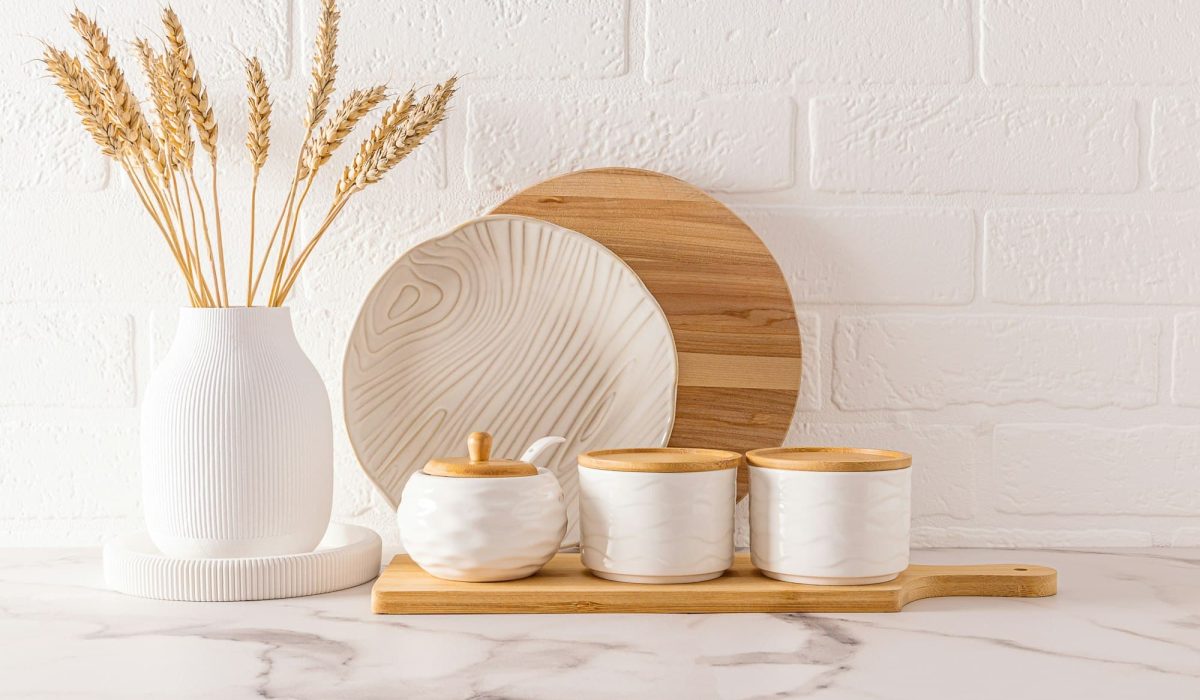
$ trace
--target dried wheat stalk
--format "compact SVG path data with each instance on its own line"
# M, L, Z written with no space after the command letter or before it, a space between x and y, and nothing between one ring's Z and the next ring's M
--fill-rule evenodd
M77 9L69 20L85 44L85 62L58 48L47 45L42 59L48 73L73 105L85 129L102 153L120 164L151 219L159 229L185 279L191 303L196 306L229 306L217 181L217 119L178 15L169 7L161 12L167 47L160 53L148 40L135 40L136 56L146 76L155 119L147 118L112 52L108 37L95 21ZM332 115L328 114L337 75L336 51L340 16L335 0L321 0L312 74L304 118L305 129L287 196L266 250L256 256L255 220L258 179L269 155L272 108L265 74L257 57L246 60L249 124L246 141L252 164L250 258L247 274L247 306L252 305L278 236L279 244L268 303L278 307L286 299L310 253L354 194L376 182L420 144L443 118L456 81L452 78L418 101L413 90L391 104L342 172L326 215L289 267L299 225L301 208L320 170L347 139L357 124L386 98L385 86L352 90ZM196 141L209 156L212 187L209 203L202 195L193 172ZM216 252L209 234L208 213L210 206L216 231ZM201 235L211 277L211 286L201 263Z
M228 306L228 294L222 229L217 184L217 140L219 128L209 99L207 89L201 77L181 22L172 8L168 7L163 10L162 19L168 44L181 75L181 82L187 93L190 112L200 145L209 155L211 170L213 216L216 232L219 272L214 268L213 273L216 283L219 303ZM202 223L207 220L201 203ZM205 242L210 248L212 242Z
M309 90L306 113L304 122L305 128L301 151L297 158L296 169L284 206L276 225L277 230L282 222L283 237L277 257L269 298L274 299L277 293L294 238L294 232L299 213L295 198L299 184L306 174L304 170L306 150L310 139L325 117L334 88L338 70L336 54L340 16L335 0L323 0L318 21L313 59L312 80Z
M353 194L378 181L416 148L445 117L447 106L455 91L457 75L436 87L424 97L415 109L409 109L403 122L393 127L378 144L370 144L375 131L359 149L360 153L369 152L361 167L355 168L353 163L344 173L336 188L334 201L321 225L297 258L280 289L272 298L272 304L278 306L285 300L310 254L346 203ZM386 112L377 131L386 132L385 123L389 116Z
M319 168L327 162L348 136L358 122L386 98L386 86L376 86L367 90L353 90L332 117L318 133L314 133L306 147L302 178L314 176Z
M105 156L116 158L121 148L120 138L114 125L109 119L102 101L99 85L84 69L79 59L51 46L47 46L44 51L43 62L46 68L74 106L81 119L86 131L90 134Z
M411 110L402 123L394 128L375 146L368 144L366 149L360 148L360 154L366 150L369 154L360 162L358 158L344 172L337 186L337 196L348 196L378 181L418 146L444 118L447 105L454 94L457 77L453 77L437 86L423 98L415 110Z
M247 83L248 127L246 142L253 168L250 209L250 242L247 284L247 307L252 305L255 292L254 280L256 208L257 189L260 172L268 157L270 142L269 138L271 109L269 89L260 61L256 56L246 60ZM274 235L268 247L267 256L274 243Z

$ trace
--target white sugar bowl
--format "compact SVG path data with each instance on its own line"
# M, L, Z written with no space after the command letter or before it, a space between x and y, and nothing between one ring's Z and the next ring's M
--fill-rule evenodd
M827 585L858 585L884 582L896 578L909 564L911 456L903 452L841 447L783 447L749 451L746 456L750 477L750 527L752 563L768 577L796 583Z
M619 582L663 584L695 582L718 578L731 566L733 559L733 515L736 491L736 469L742 458L738 453L719 450L684 448L646 448L589 451L578 456L582 564L598 577Z
M562 437L546 437L535 442L519 460L490 459L492 436L487 433L472 433L468 440L469 457L431 459L422 471L413 474L404 488L398 510L399 527L405 550L420 567L435 577L460 581L483 582L513 580L533 575L556 554L567 528L566 505L561 487L553 473L532 464L547 448L565 441Z

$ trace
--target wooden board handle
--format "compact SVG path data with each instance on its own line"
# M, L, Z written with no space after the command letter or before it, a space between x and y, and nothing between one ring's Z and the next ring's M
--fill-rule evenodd
M1057 572L1053 568L1029 564L987 564L948 566L914 565L909 567L910 579L902 589L902 606L914 601L932 597L965 596L1009 597L1042 597L1055 595L1057 591Z

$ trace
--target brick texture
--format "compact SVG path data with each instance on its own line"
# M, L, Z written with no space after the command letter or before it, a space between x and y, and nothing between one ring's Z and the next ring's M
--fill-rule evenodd
M786 271L793 297L806 303L917 304L962 304L970 301L974 293L973 261L975 252L975 227L969 211L821 209L781 207L744 209L738 211L759 234L777 259L790 261Z
M6 368L0 375L0 407L121 407L134 405L135 394L133 330L130 318L124 315L85 309L33 311L0 309L0 367Z
M1200 303L1200 214L1164 212L1065 211L991 211L986 218L986 297L1001 301L1025 304L1153 303L1158 304Z
M828 0L812 3L783 3L772 0L746 2L649 0L647 7L645 79L657 84L681 79L720 83L754 83L783 81L857 83L959 83L969 79L972 70L971 9L966 0L920 0L903 3L845 3Z
M777 189L791 185L792 101L767 94L724 97L689 96L630 101L604 98L554 99L492 95L472 99L469 107L466 169L471 183L478 189L496 189L527 185L554 174L617 163L667 172L709 189L732 192Z
M999 425L995 431L995 468L1002 487L999 497L1000 511L1025 514L1142 515L1200 515L1200 469L1196 469L1196 455L1200 453L1200 428L1189 426L1157 425L1127 429L1074 425L1043 424L1039 425Z
M1000 316L913 316L845 317L839 320L834 341L834 402L844 409L933 409L966 404L997 406L1039 402L1061 407L1146 406L1156 402L1158 324L1151 320Z
M930 193L981 192L1022 193L1120 192L1132 190L1138 183L1138 140L1132 100L1106 98L1061 98L996 96L884 95L849 94L814 98L810 106L811 176L813 188L836 192Z
M1154 188L1159 190L1178 191L1190 190L1200 186L1200 102L1190 99L1172 97L1157 99L1153 103L1150 152L1150 172Z
M1107 0L1103 2L1044 2L1040 0L981 0L981 73L988 83L998 85L1138 85L1195 83L1200 76L1200 65L1196 61L1196 46L1200 39L1200 5L1186 0Z

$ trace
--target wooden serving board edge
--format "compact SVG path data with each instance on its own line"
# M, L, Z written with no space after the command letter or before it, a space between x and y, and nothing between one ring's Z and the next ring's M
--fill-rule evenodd
M466 583L437 579L419 569L407 555L396 555L372 588L372 611L381 614L704 613L777 612L898 612L907 604L924 598L955 596L1017 597L1043 597L1057 594L1057 572L1052 568L1029 564L935 565L913 564L894 581L864 586L817 586L786 583L765 577L751 565L748 553L738 553L733 567L721 578L690 584L647 585L612 582L594 576L581 566L578 554L559 553L538 575L517 581L490 583Z

